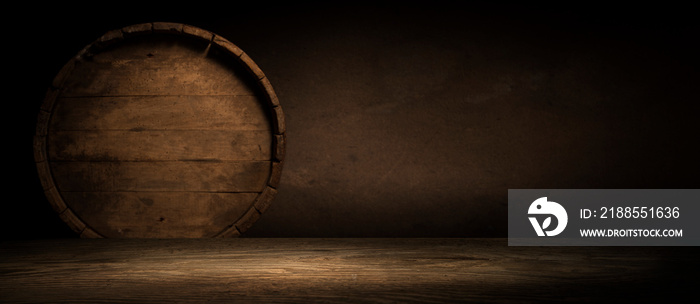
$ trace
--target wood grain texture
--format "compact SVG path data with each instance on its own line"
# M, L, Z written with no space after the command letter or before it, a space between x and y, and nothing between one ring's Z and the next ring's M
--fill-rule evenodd
M55 203L51 205L56 213L60 214L68 208L64 201L63 200L61 195L55 186L45 190L44 193L46 197L50 200L55 202Z
M182 32L184 25L179 23L161 22L154 22L152 28L153 32L156 33L178 33Z
M272 87L271 83L267 77L260 79L259 83L263 88L266 91L271 93L266 97L268 97L270 105L274 107L280 106L279 101L279 100Z
M286 131L286 125L283 111L281 107L275 107L273 108L272 109L273 113L272 117L273 125L273 130L274 130L276 134L284 134Z
M268 184L270 187L277 188L281 179L282 174L283 164L282 162L272 162L272 165L270 174L270 178Z
M161 22L137 24L110 31L82 50L61 69L47 92L37 119L34 154L41 182L52 206L67 224L82 237L153 237L157 238L237 236L251 226L261 213L254 205L267 207L274 196L266 189L279 183L284 151L284 119L277 97L262 71L247 54L231 42L208 31L184 24Z
M192 26L185 24L183 26L182 32L190 36L195 37L208 42L213 40L215 35L214 34L210 32L197 27Z
M273 159L279 161L283 161L286 150L285 152L286 145L285 140L286 142L286 137L283 135L274 135L273 150Z
M69 97L90 96L113 96L150 95L251 95L254 94L249 87L241 81L240 76L235 74L231 75L231 71L214 64L205 58L199 58L187 60L142 60L117 58L104 62L97 61L77 66L73 72L76 77L68 80L64 83L66 89L63 96ZM77 82L75 78L86 79L91 79L91 83ZM147 59L150 52L144 51L143 57ZM217 73L223 76L213 77Z
M59 217L65 222L76 232L79 234L85 230L86 226L85 222L73 212L73 210L69 208L66 208L59 213Z
M102 36L89 47L94 48L104 48L114 44L124 39L124 33L120 30L111 30ZM87 51L89 50L84 50Z
M270 186L265 188L260 195L256 200L254 204L254 208L259 212L257 213L263 214L269 207L271 202L277 194L277 190L274 188Z
M137 35L151 33L153 29L153 24L151 23L143 23L139 24L136 24L124 27L120 30L126 35Z
M171 192L118 192L114 193L96 192L69 192L64 194L65 199L70 201L72 209L84 219L85 223L107 238L142 238L156 235L161 238L203 238L215 236L222 230L238 220L245 211L251 208L251 201L255 199L258 193L224 193L190 192L181 193Z
M77 61L70 74L62 84L62 97L87 96L175 95L254 95L255 79L250 80L244 67L239 66L221 56L208 51L207 44L198 43L185 39L174 39L168 35L158 36L150 35L130 39L120 43L118 48L114 47L93 55L87 60Z
M0 245L0 301L10 303L241 303L563 303L672 303L681 301L683 296L692 296L696 285L695 274L699 265L697 247L676 248L664 247L639 248L631 247L508 247L506 239L238 239L145 240L57 240L5 242Z
M37 116L37 126L35 131L35 135L40 136L45 136L47 133L48 124L50 120L51 114L51 112L47 111L41 110Z
M150 130L208 130L267 131L271 129L270 123L265 109L256 96L223 96L201 95L169 96L137 96L72 98L61 98L54 109L50 127L53 131L78 130Z
M267 131L206 131L193 130L189 131L54 131L47 140L49 158L54 161L156 161L179 160L217 160L224 161L247 160L271 160L272 135Z
M63 192L88 191L114 192L119 191L162 191L181 192L185 191L202 192L260 192L266 184L270 173L271 163L266 161L213 162L206 161L162 162L52 162L51 167L57 187Z
M225 38L220 36L214 36L213 38L213 42L219 47L234 55L239 57L243 54L243 50L242 50L237 46Z

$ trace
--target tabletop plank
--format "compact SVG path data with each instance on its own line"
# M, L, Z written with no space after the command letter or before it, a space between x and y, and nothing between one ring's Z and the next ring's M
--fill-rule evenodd
M641 247L508 247L505 239L239 239L173 239L155 240L133 239L83 239L4 242L0 247L0 298L7 302L42 303L81 302L104 303L138 302L143 303L229 303L233 301L269 303L300 302L359 303L469 302L494 303L601 302L631 303L672 300L690 292L695 283L693 272L698 269L697 248Z

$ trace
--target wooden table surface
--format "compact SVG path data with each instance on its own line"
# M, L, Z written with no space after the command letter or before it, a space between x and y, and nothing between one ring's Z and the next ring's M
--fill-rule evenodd
M67 239L8 241L0 242L0 301L10 303L273 303L281 302L300 303L318 302L333 303L434 303L457 302L502 303L583 302L672 302L697 288L698 255L700 247L509 247L505 239L314 239L239 238L233 239Z

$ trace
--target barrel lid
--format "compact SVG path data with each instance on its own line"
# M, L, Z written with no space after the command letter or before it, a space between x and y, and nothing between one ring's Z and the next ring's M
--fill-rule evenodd
M59 71L47 92L39 113L34 143L35 159L40 179L48 201L63 221L82 237L134 238L233 237L245 232L265 212L276 195L285 154L285 126L282 108L269 80L249 56L226 38L197 27L179 23L155 22L132 25L108 32L84 48Z

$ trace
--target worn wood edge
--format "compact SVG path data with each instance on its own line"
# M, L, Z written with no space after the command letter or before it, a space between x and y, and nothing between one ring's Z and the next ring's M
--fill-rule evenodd
M61 196L56 187L52 187L44 191L44 193L54 211L58 214L60 214L66 210L68 208Z
M37 119L35 131L35 135L42 136L46 136L48 133L48 125L49 125L54 106L58 97L60 90L54 87L49 87L46 92L37 114Z
M61 91L55 88L51 87L46 90L46 91L44 98L40 106L40 110L42 111L51 112L60 92Z
M215 35L213 33L195 26L192 26L187 24L183 24L182 33L189 36L201 39L207 41L211 43L214 39Z
M264 78L265 78L265 75L259 67L252 59L249 55L244 52L240 54L239 59L249 71L250 73L256 77L257 77L258 82L259 81Z
M104 48L112 45L124 39L124 33L120 30L111 30L106 33L100 37L90 46L90 50Z
M150 23L142 23L130 25L117 29L108 31L88 46L82 51L79 53L91 53L92 50L97 50L123 40L127 38L140 35L155 34L182 34L203 39L207 41L212 41L214 38L214 34L210 32L200 28L186 24L173 22L152 22Z
M277 134L283 133L285 128L284 125L283 113L280 106L279 99L272 86L271 83L264 73L251 57L237 46L226 39L215 34L214 37L213 42L221 48L238 57L239 62L247 69L250 74L257 78L257 85L263 90L268 107L272 107L275 114L273 118L274 127Z
M236 221L234 225L238 231L242 234L250 228L260 217L260 212L252 206L238 221Z
M71 74L80 58L87 52L92 44L82 49L77 55L64 64L53 79L48 88L41 104L37 115L36 132L33 141L33 149L36 168L39 179L46 198L49 204L59 217L75 231L84 229L84 224L73 215L71 216L72 212L66 213L68 208L55 185L48 160L48 155L46 149L46 137L48 133L48 127L54 106L57 98L60 93L60 89ZM63 219L71 219L70 223Z
M48 133L48 124L50 120L51 116L51 112L42 109L38 112L37 117L37 122L35 130L35 135L45 137Z
M71 229L80 234L85 227L85 223L80 220L68 207L62 197L55 185L52 176L49 165L47 161L42 161L36 163L40 181L44 190L44 194L49 204L63 222L67 224Z
M44 194L48 202L54 211L59 215L68 208L56 187L47 157L46 150L46 136L35 136L33 142L33 146L35 162L38 177L44 191Z
M90 56L90 50L97 45L105 46L115 41L123 39L121 31L111 31L101 37L95 42L85 47L66 63L62 67L52 81L41 104L37 118L36 133L34 137L33 144L34 154L38 176L44 190L44 194L49 204L63 222L79 235L82 234L86 227L85 223L76 216L68 207L62 197L55 185L47 157L46 144L46 136L48 133L48 127L55 104L56 100L59 95L64 83L72 73L76 65L82 60Z
M225 229L221 232L215 235L214 238L233 238L240 237L242 232L238 231L238 230L234 224L231 224L230 226Z
M154 22L152 23L144 23L127 26L122 28L108 31L92 43L84 48L79 54L78 58L89 58L94 54L105 48L115 44L129 37L139 35L156 33L165 34L181 34L184 25L179 23L163 22Z
M141 24L136 24L123 27L121 30L125 37L129 37L137 35L149 34L153 33L153 23L139 23Z
M283 111L281 106L271 108L272 114L273 131L277 134L284 134L286 131L285 119Z
M51 170L48 161L38 161L40 162L36 162L37 171L39 176L40 183L41 183L44 190L48 189L55 188L54 182L52 176Z
M86 226L80 234L80 238L87 238L91 239L100 238L105 238L104 236L98 233L89 227Z
M213 237L218 238L227 238L240 237L247 230L260 218L261 214L255 206L261 199L265 199L270 196L263 196L262 193L257 196L255 200L249 209L236 221L220 232ZM263 193L269 188L271 187L266 187ZM269 201L267 204L269 205Z
M79 235L81 235L87 226L70 208L66 208L64 211L59 214L59 217L75 232Z
M279 108L280 112L276 112L277 115L281 114L281 108L277 94L276 94L270 81L268 78L250 56L245 53L243 53L239 58L242 63L248 70L251 74L257 78L257 83L260 89L262 89L266 98L266 102L268 103L268 107ZM283 125L280 129L279 133L283 132ZM279 119L277 121L284 121Z
M263 214L269 207L277 194L277 190L271 186L267 186L257 198L252 206L258 211L259 214Z
M276 134L284 134L286 130L284 114L282 107L279 102L279 99L276 94L268 78L263 75L258 81L259 86L265 93L266 100L268 103L268 108L271 109L272 118L273 130Z
M228 52L236 57L240 57L243 53L242 49L225 38L218 35L214 34L214 37L212 41L215 45Z
M268 78L266 77L262 77L264 78L259 79L258 83L266 93L266 94L268 98L268 102L272 107L276 107L280 106L278 97L277 96Z
M275 188L278 188L281 178L283 166L283 162L276 161L271 163L270 177L268 181L268 186Z
M46 145L46 140L44 136L36 135L33 139L33 145L34 159L36 163L43 162L47 160Z
M181 34L183 29L184 24L179 23L167 22L153 22L152 25L152 29L153 33L164 33Z
M269 186L267 186L258 196L252 205L245 214L238 219L232 226L217 235L219 237L231 236L235 234L234 227L239 236L245 233L248 229L252 227L255 222L260 219L262 213L267 210L277 194L277 190Z
M284 134L275 134L274 137L273 148L273 152L272 154L273 160L280 161L280 162L284 160L284 156L286 153L286 135Z

